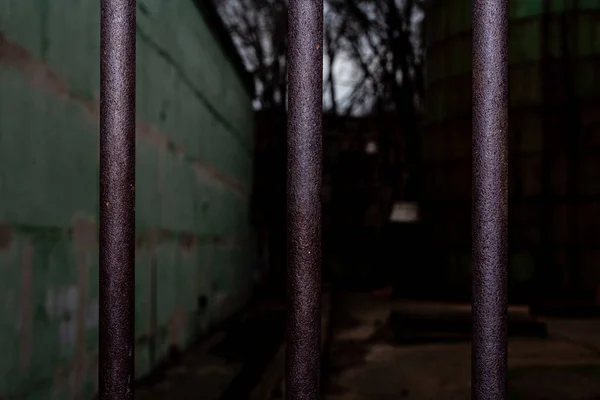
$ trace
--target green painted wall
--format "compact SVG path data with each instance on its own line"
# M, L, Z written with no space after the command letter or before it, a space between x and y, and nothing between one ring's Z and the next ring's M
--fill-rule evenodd
M0 399L83 399L92 397L97 385L98 287L98 104L99 82L99 2L87 0L0 0L0 221ZM252 172L253 118L251 100L233 66L192 0L139 0L137 18L137 108L136 227L136 376L145 375L174 346L182 347L244 303L252 290L253 238L248 216ZM205 310L198 307L202 295L208 300Z

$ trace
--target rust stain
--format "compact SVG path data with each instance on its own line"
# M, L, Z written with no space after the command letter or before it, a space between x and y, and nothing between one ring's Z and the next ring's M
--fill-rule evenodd
M68 84L41 61L36 59L25 49L16 43L8 40L4 33L0 31L0 63L11 68L15 69L21 73L32 87L49 93L62 98L69 98Z
M13 236L13 231L12 227L5 223L0 223L0 250L8 248L12 242Z
M161 233L158 228L149 228L148 230L140 234L135 237L135 244L136 250L140 250L143 246L149 246L149 250L153 251L156 246L160 241Z
M85 313L87 306L88 281L89 277L88 274L90 257L97 247L97 230L96 225L92 219L88 218L81 214L76 214L73 219L73 237L76 259L76 264L78 275L78 290L79 294L78 298L76 314L76 336L75 353L71 369L70 384L71 398L77 398L81 390L86 371L87 358L86 349L86 336Z
M56 73L42 61L37 59L29 52L17 43L10 41L0 30L0 63L19 72L32 87L62 99L71 101L77 104L84 110L85 114L99 126L99 115L100 107L98 99L90 100L76 94L70 90L66 80ZM198 178L204 177L231 190L242 198L247 199L249 194L243 183L218 171L201 160L195 158L190 160ZM153 145L159 149L159 153L171 149L177 156L187 158L184 148L169 140L167 136L160 132L149 123L142 121L136 121L136 135L141 139Z
M241 197L245 199L248 195L248 192L243 184L235 179L228 176L222 173L210 166L197 159L193 163L197 179L202 180L205 176L216 181L229 188Z
M185 344L184 342L186 325L187 325L187 317L185 311L181 306L177 306L174 311L174 312L169 320L168 327L169 325L169 336L170 344L178 348L183 348Z
M195 248L197 243L197 239L195 235L189 232L185 232L180 235L179 240L180 243L183 249L186 253L190 253Z
M0 31L0 63L21 73L25 80L29 84L34 88L65 100L70 100L79 104L89 114L95 116L99 116L99 102L86 99L70 91L66 80L61 77L49 67L41 60L36 59L31 53L17 43L9 40L4 33Z
M149 251L153 252L159 244L168 238L177 237L180 245L188 251L194 250L198 245L205 244L211 244L221 248L229 248L249 246L253 244L253 238L250 236L237 236L219 237L198 235L188 231L184 232L154 227L147 230L147 231L136 236L136 249L140 249L145 245L149 245Z
M167 150L169 147L169 140L165 135L161 133L149 123L141 121L136 121L136 134L139 138L144 140L154 145L157 149L162 150Z
M28 239L24 242L21 284L21 297L20 302L21 306L20 315L21 320L20 333L20 362L21 372L26 373L29 369L31 358L32 328L32 286L33 264L33 254L34 252L32 242Z
M164 181L163 173L165 160L165 152L169 149L177 156L186 159L186 154L184 148L169 140L164 134L160 132L150 124L146 122L137 122L136 131L138 137L154 145L159 151L159 189L161 188ZM207 179L228 188L242 198L247 198L248 192L243 183L218 171L198 158L191 159L191 161L198 180L202 181Z
M144 239L146 239L142 236L137 236L135 239L135 248L137 252L139 250L143 247L144 243Z

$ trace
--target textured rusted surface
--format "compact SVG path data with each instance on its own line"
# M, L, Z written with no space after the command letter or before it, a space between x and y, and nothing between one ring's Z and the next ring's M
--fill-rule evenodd
M473 76L472 80L473 104L473 213L472 217L473 263L473 338L472 391L474 400L506 399L507 376L506 328L507 318L507 249L508 193L508 0L474 0L472 13L473 27Z
M320 202L322 162L322 23L323 0L291 0L289 6L289 67L288 71L289 87L288 152L288 191L287 195L288 241L288 313L286 357L286 399L293 400L319 398L320 356L320 306L321 254L321 206Z
M509 164L509 193L511 215L509 229L509 297L512 301L536 303L545 299L593 302L600 280L597 271L600 237L582 226L598 225L600 187L597 183L600 172L600 125L597 117L600 104L600 80L594 78L600 64L600 45L589 32L600 22L600 1L509 1ZM470 292L471 223L470 219L471 199L471 18L472 0L445 0L434 2L427 13L427 110L422 139L423 158L422 209L423 223L430 232L428 246L440 250L427 255L429 264L441 278L439 287L426 286L432 294L444 293L444 297L460 296L463 301Z
M101 89L100 112L100 253L99 368L99 395L102 400L133 399L132 389L134 358L134 301L135 231L135 127L136 5L135 0L101 0Z

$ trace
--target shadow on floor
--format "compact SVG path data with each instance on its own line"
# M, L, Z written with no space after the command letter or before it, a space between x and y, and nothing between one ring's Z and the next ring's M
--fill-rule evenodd
M247 399L273 356L281 344L284 335L285 309L279 304L274 305L268 302L257 302L209 338L179 354L151 375L140 382L136 390L135 397L139 400L165 400L176 399L181 400L201 398L205 400L240 400Z
M337 313L346 321L335 328L328 354L329 361L325 400L368 400L405 399L425 400L470 399L470 309L468 305L381 300L366 294L343 294ZM584 400L600 399L600 319L563 320L559 319L533 319L526 307L513 307L510 312L509 363L509 391L511 399Z

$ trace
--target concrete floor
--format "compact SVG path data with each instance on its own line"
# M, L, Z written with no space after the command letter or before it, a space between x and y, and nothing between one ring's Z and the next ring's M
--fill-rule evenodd
M285 315L283 304L259 299L249 306L247 310L204 340L188 349L166 365L141 381L135 391L135 398L139 400L201 399L206 400L240 400L247 397L247 392L251 392L277 351L283 339Z
M346 295L338 313L344 321L339 321L330 350L330 377L327 387L326 400L363 400L410 399L419 400L470 399L470 342L399 345L385 322L393 308L409 308L429 312L436 308L449 308L445 305L384 301L376 299L369 295ZM548 320L548 338L513 338L509 340L509 394L511 399L546 399L567 400L600 399L600 319L582 320ZM516 313L527 311L516 309Z
M329 315L329 322L324 323L324 334L329 323L334 327L331 341L325 350L327 354L323 365L329 377L325 382L325 400L376 400L399 399L425 400L470 399L470 342L462 341L410 344L400 344L388 321L392 310L413 313L468 312L468 306L381 300L369 294L345 294L325 315ZM514 337L509 340L509 399L583 400L600 399L600 319L560 320L547 320L549 334L547 338ZM255 354L243 350L248 347L263 347L252 341L263 336L260 329L248 329L243 321L255 320L262 327L262 314L268 315L273 312L260 307L259 316L246 316L239 327L234 326L233 332L241 333L230 340L231 333L221 332L205 343L186 352L180 361L168 368L150 384L142 385L136 392L136 398L149 400L198 398L219 400L248 398L239 383L250 384L252 379L239 379L243 371L256 369L264 378L256 378L266 389L253 391L252 400L272 398L267 392L275 393L275 398L281 398L282 390L273 390L283 373L284 354L279 351L274 354L270 366L254 365ZM526 308L511 309L511 314L529 314ZM238 348L231 353L214 350L224 346Z

